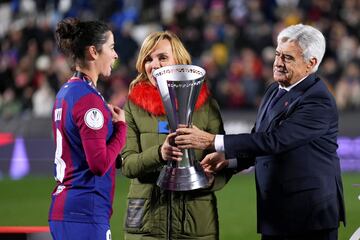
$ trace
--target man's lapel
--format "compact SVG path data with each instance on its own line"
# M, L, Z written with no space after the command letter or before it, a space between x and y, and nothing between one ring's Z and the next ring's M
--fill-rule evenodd
M273 120L283 112L288 110L289 106L307 90L311 86L314 84L315 74L308 75L309 76L279 99L277 103L273 107L271 110L267 110L269 103L276 91L277 83L273 88L270 94L265 98L259 113L259 117L256 122L256 132L263 132L267 130Z
M289 104L290 100L294 99L293 98L292 94L294 93L291 91L290 91L286 93L285 94L285 95L280 98L275 104L272 109L268 109L265 114L264 118L259 129L259 131L266 131L270 125L273 120L274 119L279 115L284 112L287 108ZM271 100L267 101L270 102L270 101Z
M258 131L262 123L262 122L266 116L266 111L270 102L270 101L274 96L278 87L278 83L274 83L270 85L264 96L260 105L256 120L256 132Z

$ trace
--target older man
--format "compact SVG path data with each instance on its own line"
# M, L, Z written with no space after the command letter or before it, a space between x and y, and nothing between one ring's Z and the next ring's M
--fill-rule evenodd
M252 165L255 167L257 198L258 232L262 234L262 240L337 240L339 222L345 220L342 184L339 161L337 154L338 114L336 104L333 97L322 80L316 76L316 72L325 52L325 40L323 35L319 30L307 25L298 24L286 28L278 34L273 70L273 76L275 81L267 88L258 112L255 125L251 134L223 135L215 135L204 132L196 128L178 128L176 142L179 148L196 148L200 149L215 148L217 152L207 155L202 163L206 171L217 171L225 167L234 167L239 171Z

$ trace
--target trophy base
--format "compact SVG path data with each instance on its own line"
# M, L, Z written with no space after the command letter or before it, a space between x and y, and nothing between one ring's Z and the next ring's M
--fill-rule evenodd
M186 191L193 190L206 187L208 186L208 181L206 176L204 172L201 167L192 166L190 167L176 167L164 166L160 173L157 183L158 186L163 189L173 191Z

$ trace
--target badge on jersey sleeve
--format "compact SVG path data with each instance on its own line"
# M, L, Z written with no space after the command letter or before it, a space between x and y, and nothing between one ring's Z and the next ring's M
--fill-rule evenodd
M91 108L85 113L84 120L87 126L92 129L94 130L98 130L102 128L104 123L104 118L102 113L99 109L95 108Z

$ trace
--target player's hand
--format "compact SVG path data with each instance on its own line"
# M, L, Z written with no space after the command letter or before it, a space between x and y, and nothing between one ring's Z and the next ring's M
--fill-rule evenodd
M182 155L183 155L180 149L175 146L174 146L173 142L176 135L176 132L172 133L170 133L166 138L164 142L161 147L161 156L164 161L174 160L175 161L179 161L182 159Z
M125 114L124 110L116 106L109 104L108 105L108 106L112 114L112 121L115 122L121 121L125 122Z
M228 167L229 163L229 161L225 159L225 154L223 153L216 152L208 154L207 154L204 159L200 163L203 168L205 172L210 173L217 172L223 169L224 168Z

